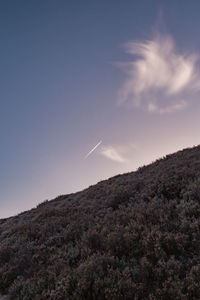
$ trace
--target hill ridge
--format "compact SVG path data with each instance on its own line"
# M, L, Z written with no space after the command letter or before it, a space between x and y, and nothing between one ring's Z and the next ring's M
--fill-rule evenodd
M117 175L89 187L83 191L71 194L58 196L50 201L39 204L36 208L22 213L16 216L0 220L0 293L10 295L11 299L64 299L152 299L200 299L200 285L199 281L200 267L200 145L190 148L184 149L140 168L136 171Z

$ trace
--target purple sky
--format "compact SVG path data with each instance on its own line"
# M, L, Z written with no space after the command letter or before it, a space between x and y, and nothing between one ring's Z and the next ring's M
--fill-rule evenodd
M65 194L77 191L117 174L135 170L139 167L167 154L188 147L199 144L200 80L199 60L200 56L199 19L200 1L159 1L106 0L96 1L80 0L66 1L45 0L25 1L3 0L0 4L1 69L0 70L1 85L0 92L0 130L1 136L0 159L1 164L0 181L0 219L34 207L45 199L51 199L60 194ZM100 141L102 141L93 152L86 156Z

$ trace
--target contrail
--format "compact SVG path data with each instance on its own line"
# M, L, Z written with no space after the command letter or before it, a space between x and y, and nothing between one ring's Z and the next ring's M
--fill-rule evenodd
M102 139L92 150L88 152L89 153L85 156L85 160L98 146L102 143Z

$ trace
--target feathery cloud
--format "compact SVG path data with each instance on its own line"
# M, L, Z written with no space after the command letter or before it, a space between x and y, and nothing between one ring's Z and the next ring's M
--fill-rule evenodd
M112 146L105 146L101 148L100 154L109 159L114 161L122 163L127 161L117 149Z
M135 57L135 59L127 63L123 63L121 64L128 76L119 92L119 103L131 102L138 107L144 107L148 112L165 113L171 113L183 109L187 106L187 102L179 99L185 99L184 95L191 96L192 92L200 90L200 74L197 70L196 65L199 57L195 54L186 55L177 53L173 39L168 35L158 35L152 40L147 40L143 42L131 42L126 44L125 47L127 52Z
M157 104L149 103L148 107L148 111L151 112L156 112L160 114L168 113L172 113L178 111L179 111L187 107L187 105L186 101L181 101L178 103L176 103L168 106L164 108L161 108L156 105Z

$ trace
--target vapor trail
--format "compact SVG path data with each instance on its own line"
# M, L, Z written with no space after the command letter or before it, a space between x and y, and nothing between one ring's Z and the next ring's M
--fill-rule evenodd
M85 160L98 146L102 143L102 139L95 147L91 149L85 157Z

